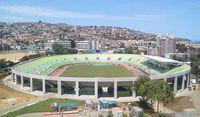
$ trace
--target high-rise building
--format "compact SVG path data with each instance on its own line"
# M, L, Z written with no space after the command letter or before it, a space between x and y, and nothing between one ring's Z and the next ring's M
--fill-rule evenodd
M160 56L164 57L165 55L166 54L171 53L175 53L176 51L176 40L174 36L172 35L164 34L166 35L160 35L160 34L156 36L157 42L158 57L159 56Z
M92 49L100 50L101 48L101 43L100 39L94 39L92 42Z
M166 54L171 53L175 53L176 51L176 40L174 36L166 34L164 35L158 34L156 37L156 41L155 46L149 46L147 49L147 55L158 56L166 57L165 56Z

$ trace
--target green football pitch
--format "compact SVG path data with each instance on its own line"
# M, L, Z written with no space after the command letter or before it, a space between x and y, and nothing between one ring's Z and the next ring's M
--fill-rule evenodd
M80 65L74 65L67 68L60 76L63 77L130 77L134 76L134 74L124 67L119 65L107 64L82 64Z

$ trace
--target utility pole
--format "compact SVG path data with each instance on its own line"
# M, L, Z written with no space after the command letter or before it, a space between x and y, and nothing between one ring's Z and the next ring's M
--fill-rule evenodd
M187 45L186 50L186 62L188 62L188 51L189 47Z
M45 44L46 40L46 29L44 33L44 38L43 42L44 48L43 47L44 51L44 56L46 56Z

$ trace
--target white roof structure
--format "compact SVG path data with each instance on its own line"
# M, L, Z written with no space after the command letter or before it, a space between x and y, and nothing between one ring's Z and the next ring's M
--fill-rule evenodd
M158 56L157 56L144 55L142 56L149 58L147 59L151 59L161 63L180 63L178 64L182 63L184 63L176 60L175 60L162 57Z

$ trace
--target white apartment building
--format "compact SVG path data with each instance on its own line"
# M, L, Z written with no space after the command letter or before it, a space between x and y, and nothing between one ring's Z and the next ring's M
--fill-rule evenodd
M164 57L165 55L166 54L171 53L175 53L176 51L176 40L174 36L172 35L164 34L166 35L159 35L161 34L157 35L156 39L157 39L158 56L160 56Z
M60 44L61 45L65 48L71 48L71 41L65 41L57 40L59 41L51 40L53 41L49 41L45 43L44 44L44 49L47 50L51 50L54 43L55 44L56 42L56 44ZM80 50L91 49L92 47L92 41L86 40L84 41L75 41L76 45L76 47L75 48Z

